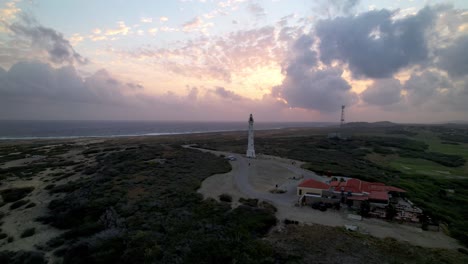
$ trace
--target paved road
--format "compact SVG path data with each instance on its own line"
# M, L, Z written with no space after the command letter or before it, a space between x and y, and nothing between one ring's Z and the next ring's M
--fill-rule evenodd
M297 180L291 180L279 188L284 189L288 192L280 194L267 193L254 189L249 180L251 176L250 166L249 163L253 165L256 160L247 158L240 154L197 148L186 145L183 147L191 148L206 152L210 152L216 154L222 154L226 156L232 156L236 158L236 160L231 162L235 183L240 191L247 197L259 199L267 201L276 205L285 205L290 206L294 205L297 200L296 190L298 182ZM327 179L309 171L305 170L296 166L282 162L277 162L275 163L291 171L298 176L303 175L305 180L311 178L321 181L325 181Z
M225 152L194 148L206 152L210 152L216 154L231 155L236 157L237 161L231 161L233 178L235 183L239 190L245 197L261 199L269 202L273 204L278 208L277 216L280 220L285 218L297 220L304 223L312 223L333 226L342 226L346 224L354 225L358 226L361 231L365 231L374 236L382 238L385 237L391 237L417 245L426 247L455 249L461 247L457 241L447 236L442 232L424 232L419 228L394 223L390 223L376 219L365 219L365 221L354 221L346 218L346 212L339 212L333 211L321 212L308 207L296 207L292 205L297 201L296 190L298 180L292 180L281 188L288 189L287 193L279 194L275 194L258 191L250 184L249 177L251 174L249 162L253 165L257 160L248 159L239 154ZM312 178L321 181L325 181L329 178L319 176L312 172L304 170L298 167L283 161L273 159L272 162L278 165L282 166L298 175L304 175L305 179Z

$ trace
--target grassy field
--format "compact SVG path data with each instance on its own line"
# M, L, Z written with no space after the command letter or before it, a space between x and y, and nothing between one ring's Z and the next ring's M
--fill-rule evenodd
M401 157L397 155L383 155L375 153L372 153L366 156L366 158L375 163L384 166L388 166L395 169L407 174L419 174L438 177L445 178L456 178L467 177L466 166L458 167L450 167L444 166L434 162L428 160L415 158L409 158Z
M371 153L366 157L371 161L383 166L387 166L395 169L407 174L418 174L438 177L455 178L468 177L468 163L463 164L465 165L455 167L445 166L436 162L422 158L416 158L402 157L399 155L384 155L377 153ZM421 128L412 128L411 130L415 135L408 136L402 135L398 135L402 137L423 142L428 146L427 151L430 152L461 156L466 160L468 159L468 144L460 142L450 142L440 139L437 132ZM399 136L392 134L392 137ZM373 135L379 135L374 133Z

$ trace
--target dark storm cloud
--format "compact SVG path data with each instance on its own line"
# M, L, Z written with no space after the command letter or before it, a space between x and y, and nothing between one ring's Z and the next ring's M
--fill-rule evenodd
M281 85L273 88L273 94L279 96L287 101L290 107L304 108L327 112L331 112L339 110L341 105L351 105L357 102L357 95L350 91L351 87L341 76L343 70L336 68L329 68L331 69L295 72L291 75L289 71L287 76Z
M441 95L439 90L444 89L450 89L454 88L453 84L444 76L437 72L426 71L420 74L413 74L409 80L404 84L404 88L407 92L406 97L409 103L414 106L418 106L426 103L432 100L437 101L440 99ZM451 108L450 104L447 108Z
M426 38L426 31L432 25L435 16L432 8L426 7L415 15L396 20L391 19L394 14L389 10L372 11L361 14L357 16L341 17L329 20L320 20L316 27L316 33L320 40L319 50L321 60L329 66L335 59L348 64L355 77L385 78L390 77L403 67L416 63L420 63L428 58L428 42Z
M13 100L26 102L30 101L71 102L91 103L98 104L104 103L111 104L120 104L125 102L121 92L127 88L103 69L86 78L82 79L78 74L73 66L68 66L56 69L47 64L36 62L19 62L11 67L9 71L5 72L0 70L0 102ZM109 82L111 80L115 81Z
M439 58L438 66L446 71L453 77L460 77L468 74L468 36L466 35L459 38L450 46L446 48L442 49L438 52Z
M375 80L373 84L366 89L361 95L362 100L369 104L382 106L394 104L399 102L402 98L401 91L402 93L402 86L400 81L392 78L393 79L383 79Z
M44 27L38 24L33 20L29 19L27 16L23 16L21 22L13 23L7 27L14 33L15 37L26 39L30 42L32 47L44 50L48 53L51 62L60 64L64 63L75 64L73 63L84 64L88 63L88 60L76 52L68 40L60 33L53 29Z
M314 39L310 36L306 35L302 35L294 42L289 51L288 59L283 67L283 71L287 76L300 78L302 76L307 74L306 72L312 68L317 65L317 53L311 49L314 42Z
M287 101L290 107L302 108L328 112L337 111L342 104L349 105L354 104L357 100L357 95L351 91L351 86L341 76L343 72L341 68L328 68L321 70L316 67L318 62L316 52L311 49L314 43L314 39L311 36L303 35L296 40L292 45L289 51L290 53L287 60L283 64L283 72L286 76L282 84L273 88L272 93L274 96L282 98Z
M214 93L221 97L225 99L238 100L242 100L243 98L243 97L231 91L226 89L223 87L216 87L216 90L215 88Z

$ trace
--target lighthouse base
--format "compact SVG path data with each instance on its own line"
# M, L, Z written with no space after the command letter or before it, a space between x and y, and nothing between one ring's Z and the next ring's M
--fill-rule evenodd
M256 157L255 152L254 150L247 150L246 155L247 158L254 158Z

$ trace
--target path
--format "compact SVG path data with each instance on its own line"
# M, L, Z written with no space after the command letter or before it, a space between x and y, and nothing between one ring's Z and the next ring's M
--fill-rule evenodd
M223 193L227 193L233 196L234 200L234 206L238 205L235 198L246 197L259 199L267 201L275 205L278 209L276 216L281 220L286 218L308 224L319 224L333 226L356 225L361 231L380 238L390 237L417 245L426 247L455 249L461 247L457 241L441 232L426 232L416 227L383 221L378 219L365 219L361 221L357 221L348 219L346 210L336 211L331 210L323 212L307 207L300 207L294 206L298 198L296 195L296 188L299 181L290 181L283 186L288 192L281 194L275 194L257 190L252 186L251 181L256 177L255 170L256 162L268 160L273 165L279 165L287 170L294 172L299 178L302 174L305 179L312 178L321 181L327 181L328 177L322 177L312 172L291 164L291 160L278 158L270 159L248 159L239 154L195 148L188 146L183 146L206 152L210 152L217 155L233 156L237 159L230 162L232 166L232 171L226 174L222 174L211 176L203 182L199 191L205 196L216 198Z

